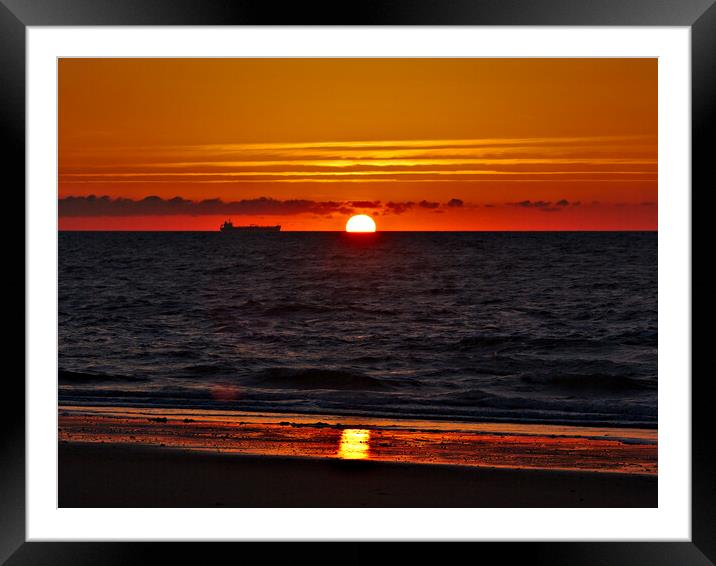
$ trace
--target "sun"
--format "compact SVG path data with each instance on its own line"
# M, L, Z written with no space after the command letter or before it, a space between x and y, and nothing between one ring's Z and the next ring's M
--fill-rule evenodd
M364 214L360 214L351 217L346 224L346 232L361 232L363 233L376 231L376 224L372 217Z

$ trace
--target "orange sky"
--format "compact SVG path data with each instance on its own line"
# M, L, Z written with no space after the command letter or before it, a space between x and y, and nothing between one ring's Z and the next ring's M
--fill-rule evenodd
M59 173L60 229L127 230L216 230L225 217L237 224L281 224L285 230L342 230L350 214L370 213L381 230L596 230L657 229L657 59L460 59L62 59L59 63Z

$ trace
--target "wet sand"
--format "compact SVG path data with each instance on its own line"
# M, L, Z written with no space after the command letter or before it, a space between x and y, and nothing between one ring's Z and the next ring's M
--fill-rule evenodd
M653 507L657 505L657 432L653 430L496 423L467 423L376 419L346 416L241 413L102 407L61 407L59 415L59 503L61 507L460 507Z

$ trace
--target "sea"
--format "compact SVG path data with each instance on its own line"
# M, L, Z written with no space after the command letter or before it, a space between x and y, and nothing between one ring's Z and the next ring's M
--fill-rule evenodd
M484 422L543 423L656 428L657 422L657 232L378 232L374 234L323 232L238 233L182 232L60 232L59 237L59 403L66 405L97 405L343 415Z

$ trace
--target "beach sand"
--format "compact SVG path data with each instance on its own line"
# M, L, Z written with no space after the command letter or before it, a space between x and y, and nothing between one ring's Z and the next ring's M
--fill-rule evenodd
M657 505L657 480L654 476L585 472L478 468L474 467L239 455L114 444L64 443L59 446L59 507L484 507L653 507Z
M484 423L480 424L426 421L390 421L309 415L236 414L98 407L61 407L59 419L59 507L578 507L657 507L656 430Z

